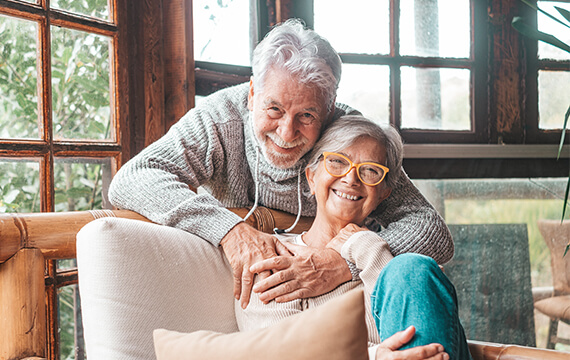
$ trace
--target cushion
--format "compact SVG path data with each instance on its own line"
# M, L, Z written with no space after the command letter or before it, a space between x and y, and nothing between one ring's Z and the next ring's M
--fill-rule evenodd
M266 359L278 360L282 359L311 360L322 360L368 359L364 298L362 288L349 292L318 307L290 317L270 327L251 331L226 334L210 331L198 331L190 333L182 333L161 329L154 330L154 341L157 360L196 359L206 360L223 359L245 360Z
M544 314L552 318L558 318L569 323L570 319L570 295L557 296L541 300L534 303L535 308Z

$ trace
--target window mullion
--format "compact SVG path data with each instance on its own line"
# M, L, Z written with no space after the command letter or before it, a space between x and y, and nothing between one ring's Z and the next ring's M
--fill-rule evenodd
M398 129L399 131L401 127L401 80L400 67L399 60L390 63L390 83L389 87L390 95L390 107L389 111L390 117L390 123ZM398 0L390 0L390 56L400 60L399 51L400 53L399 44L400 1Z
M51 51L50 40L51 42L49 12L39 23L39 56L40 62L38 71L40 80L39 82L40 86L38 98L39 102L41 118L39 122L40 129L40 133L48 148L48 156L43 159L44 165L41 167L40 178L41 178L42 211L53 211L54 207L53 186L53 157L52 153L53 147L52 105L51 74Z

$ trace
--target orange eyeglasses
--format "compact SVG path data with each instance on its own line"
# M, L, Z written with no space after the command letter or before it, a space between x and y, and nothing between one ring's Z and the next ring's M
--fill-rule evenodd
M382 182L389 171L389 168L380 164L371 162L367 162L356 164L352 162L349 158L339 153L327 152L323 152L325 169L331 176L338 177L344 176L350 172L352 168L356 168L358 177L363 184L370 186L376 186Z

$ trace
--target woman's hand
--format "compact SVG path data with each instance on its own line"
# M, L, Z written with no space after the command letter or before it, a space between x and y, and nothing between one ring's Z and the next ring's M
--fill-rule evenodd
M340 230L338 234L333 238L329 242L326 247L334 250L341 255L341 249L345 242L354 234L361 231L367 231L368 229L364 227L361 227L352 223L350 223Z
M385 340L378 347L376 354L376 360L429 360L449 360L449 355L444 350L442 345L435 343L411 348L403 350L397 350L411 341L415 333L415 329L412 325L406 329L406 330L398 332Z
M272 300L279 302L284 302L321 295L332 290L341 284L352 279L351 273L345 260L336 252L331 249L320 249L286 243L284 244L289 251L278 256L258 262L251 266L249 270L253 273L260 273L268 271L274 272L271 276L256 283L252 290L260 295L260 300L266 303Z

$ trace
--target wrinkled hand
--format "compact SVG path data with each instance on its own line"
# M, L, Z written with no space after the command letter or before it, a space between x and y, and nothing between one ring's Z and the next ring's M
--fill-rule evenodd
M274 300L278 302L285 302L293 300L321 295L332 290L341 284L352 279L350 271L345 260L336 252L331 249L320 249L288 243L284 243L290 253L280 252L280 256L256 263L250 268L250 272L261 273L268 270L274 273L254 285L253 291L260 294L260 300L265 303Z
M333 238L331 240L325 247L330 248L341 254L341 249L345 242L354 234L360 231L365 231L369 230L365 227L361 227L352 223L350 223L340 230L338 234Z
M283 244L273 236L259 231L244 223L240 223L234 227L231 231L226 234L220 243L226 256L232 267L234 279L234 295L236 299L240 300L240 304L244 309L249 303L254 277L255 274L249 270L252 264L256 263L265 259L269 259L276 256L278 251L282 253L287 251ZM261 279L267 278L271 273L268 272L259 272Z
M415 332L415 328L411 326L406 329L406 330L398 332L382 342L378 348L376 355L376 360L449 360L449 355L444 350L442 345L435 343L403 350L397 350L413 339Z

